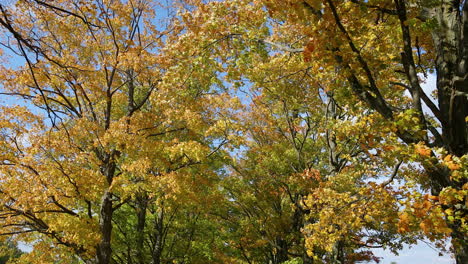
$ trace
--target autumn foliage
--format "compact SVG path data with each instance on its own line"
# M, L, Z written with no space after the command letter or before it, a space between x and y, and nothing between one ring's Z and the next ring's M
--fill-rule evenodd
M461 264L468 263L468 76L468 1L371 0L243 0L221 1L182 0L174 1L133 0L19 0L0 3L0 235L7 251L20 242L30 249L25 253L8 255L10 263L290 263L345 263L380 262L372 249L381 247L397 253L405 245L427 240ZM436 77L432 88L427 81Z

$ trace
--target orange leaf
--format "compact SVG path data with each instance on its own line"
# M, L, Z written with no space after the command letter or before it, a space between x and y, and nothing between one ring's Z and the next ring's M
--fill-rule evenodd
M303 52L304 60L306 62L310 62L311 60L313 50L314 52L315 47L312 41L309 41L306 45Z
M419 144L415 145L415 151L419 154L423 156L430 156L431 153L431 149L427 147L423 144Z

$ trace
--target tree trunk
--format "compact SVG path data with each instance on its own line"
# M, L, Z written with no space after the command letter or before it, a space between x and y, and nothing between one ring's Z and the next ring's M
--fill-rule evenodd
M467 69L468 49L468 5L465 1L461 7L461 1L448 0L444 0L431 11L432 17L439 23L432 34L436 53L437 87L439 108L443 118L442 129L442 134L447 151L451 154L460 157L468 153L468 127L465 119L468 115L468 73ZM460 223L457 223L449 225L452 230L452 242L454 246L455 259L457 264L464 264L468 263L468 253L467 236L461 228ZM441 177L437 178L440 174L428 171L432 181L433 188L447 187L451 186L455 188L460 189L466 181L466 179L461 182L452 182L448 184L440 181ZM449 173L447 170L445 182L449 177ZM464 215L460 217L466 217L466 210Z
M344 244L342 240L339 240L339 241L335 243L332 253L332 256L331 263L336 264L343 264L345 263Z
M137 199L137 206L136 210L137 216L136 237L137 262L140 264L145 264L144 251L144 244L146 216L146 211L148 203L148 200L146 194L141 194Z
M445 0L430 13L434 15L430 19L435 19L438 23L437 27L432 33L436 54L437 86L439 108L443 119L442 130L444 140L449 152L458 156L462 156L466 154L468 149L467 125L465 119L468 114L468 102L467 98L468 88L467 70L466 59L468 51L468 44L464 33L468 28L468 23L461 21L468 20L468 11L465 10L462 18L459 10L458 1L453 1Z
M274 259L273 263L275 264L279 264L284 262L288 260L288 248L287 241L280 237L277 237L275 242L276 246L276 254L274 255Z
M97 264L109 264L111 257L111 244L112 222L112 194L107 190L102 197L99 223L100 225L101 238L100 242L97 247Z
M153 247L152 254L152 264L160 264L161 262L162 252L163 248L164 228L163 219L164 221L164 210L162 207L161 210L157 212L157 216L155 220L155 231L154 229L155 237L155 243Z
M468 236L465 232L461 231L459 227L449 226L451 227L453 231L451 234L452 239L452 243L454 247L454 251L455 259L457 264L464 264L468 263Z
M96 254L97 264L110 264L112 250L111 245L112 224L113 210L113 206L112 193L109 189L112 184L114 176L116 169L116 165L113 159L115 155L119 155L118 151L112 151L112 154L106 154L100 155L102 160L104 164L101 168L101 172L106 178L108 189L104 193L101 200L100 209L99 221L101 237L100 241L97 247Z

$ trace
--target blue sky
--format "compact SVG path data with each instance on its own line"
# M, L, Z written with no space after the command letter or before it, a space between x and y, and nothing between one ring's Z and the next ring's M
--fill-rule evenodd
M400 252L398 256L395 255L389 251L380 249L374 250L375 255L382 257L380 264L390 264L393 262L400 264L452 264L456 261L448 254L442 256L438 256L439 252L424 243L418 243L420 244L410 247L406 247Z

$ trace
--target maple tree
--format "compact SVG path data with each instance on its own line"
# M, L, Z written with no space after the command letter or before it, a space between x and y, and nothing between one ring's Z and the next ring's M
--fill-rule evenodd
M397 252L403 242L410 242L416 238L397 233L398 211L397 193L385 183L380 185L370 182L396 162L392 155L379 159L358 142L362 132L375 135L389 133L376 125L371 131L367 128L370 116L347 112L336 104L332 93L327 93L323 90L315 91L316 86L308 84L309 77L294 73L303 66L301 57L292 58L287 55L275 57L274 63L256 61L255 65L261 65L261 69L251 70L257 80L251 86L251 105L244 118L247 142L245 146L248 150L232 165L233 171L226 179L226 190L231 200L230 210L222 216L231 233L236 234L236 239L231 239L232 247L238 248L240 257L252 263L262 262L283 263L287 261L302 261L299 263L328 263L378 260L368 248L388 247ZM298 68L288 68L288 61ZM349 126L340 127L347 121ZM244 73L246 78L251 73Z
M341 180L341 172L346 171L349 177L373 171L374 176L382 176L388 167L389 183L396 179L404 180L404 186L393 191L383 189L386 185L369 185L367 191L379 196L382 190L395 203L398 196L405 209L384 221L392 223L398 222L398 233L412 233L413 237L422 236L437 240L450 235L457 263L465 263L467 259L466 192L467 188L466 157L468 143L466 118L468 114L466 68L466 21L468 4L464 1L298 1L240 1L218 2L188 1L202 11L189 15L194 29L220 41L227 54L228 79L241 86L245 81L256 82L264 75L259 73L268 68L276 88L282 78L293 83L294 75L305 75L304 81L333 94L339 106L352 114L367 113L365 118L340 123L343 128L342 140L349 136L357 140L372 159L365 170L349 163L339 150L331 158L335 161L345 160L334 182ZM422 89L422 84L429 74L437 75L437 84L432 95ZM337 216L338 202L331 205L329 220ZM350 196L337 194L333 196L344 202L354 203ZM281 79L273 69L279 65L283 65ZM297 84L288 89L305 89ZM331 192L311 197L318 199ZM303 63L290 58L302 57ZM425 195L418 188L432 192ZM387 208L377 203L374 208ZM328 222L323 227L336 224ZM311 234L311 243L316 239ZM344 192L349 194L353 187ZM318 203L322 208L327 204ZM380 130L370 129L377 126ZM325 246L329 251L333 247Z
M403 233L419 229L427 236L434 238L435 234L450 235L457 263L467 262L466 213L466 178L467 129L466 118L468 114L466 68L466 21L468 4L464 1L295 1L235 1L239 8L234 10L230 4L225 6L239 13L246 12L256 5L257 10L266 10L263 15L251 16L248 23L228 21L218 34L234 34L248 45L243 49L255 53L254 47L271 49L269 64L279 63L278 58L285 56L302 56L304 63L298 70L298 62L283 63L292 70L283 77L289 79L294 74L311 76L309 82L328 91L333 91L338 102L344 109L370 110L372 114L367 119L369 125L382 127L381 133L368 133L358 138L368 151L378 151L373 155L378 160L392 156L414 168L413 173L405 172L407 187L414 183L431 190L432 196L421 196L418 191L407 191L407 210L399 216L399 232ZM421 86L425 76L434 71L438 78L435 93L437 103L433 102ZM242 69L261 69L263 64L258 60L245 60L241 62L249 64ZM424 170L419 170L410 163L419 163ZM353 121L341 125L353 125ZM364 173L356 169L353 173ZM427 110L422 108L425 103Z
M169 237L175 237L172 242L188 251L192 241L183 236L180 232L196 232L199 225L190 215L202 214L189 206L198 194L208 198L209 183L215 169L219 150L226 141L228 110L236 104L216 83L217 63L209 58L209 53L182 52L190 43L190 39L180 37L183 27L177 20L160 16L158 20L153 19L162 7L158 2L144 1L51 1L18 1L12 8L1 5L2 43L9 53L22 58L25 63L18 67L2 65L2 94L26 99L26 106L4 105L1 111L1 208L2 234L33 244L33 251L20 257L20 261L30 263L51 263L55 261L97 263L128 263L132 261L140 263L168 261L163 258L184 259L189 257L180 249L175 257L167 256L175 252L164 253L162 243ZM170 205L175 196L184 206ZM171 215L184 215L176 221L171 220ZM209 182L201 186L195 182ZM130 241L135 241L131 247L127 247Z

